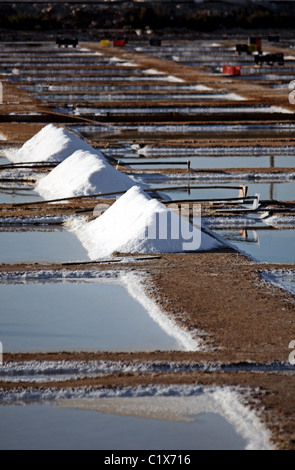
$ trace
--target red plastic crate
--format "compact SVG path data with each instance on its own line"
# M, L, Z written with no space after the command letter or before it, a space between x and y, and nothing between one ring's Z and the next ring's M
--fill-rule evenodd
M241 68L240 66L236 66L224 65L223 68L222 73L226 75L237 76L239 76L241 73Z
M125 45L125 39L121 39L123 40L113 40L113 47L124 47Z

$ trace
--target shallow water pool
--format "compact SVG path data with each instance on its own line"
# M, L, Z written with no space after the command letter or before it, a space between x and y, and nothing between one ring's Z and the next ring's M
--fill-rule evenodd
M100 92L115 92L122 91L130 92L134 91L143 92L157 91L162 92L173 92L184 91L188 92L193 91L204 91L199 89L199 85L184 85L180 84L176 85L149 85L151 84L134 85L130 84L126 85L92 85L86 84L84 85L48 85L22 86L21 88L29 92L42 92L71 93L79 92L83 93Z
M114 75L111 70L108 75L104 73L100 74L92 71L91 74L86 71L81 70L77 75L70 75L50 76L49 78L47 74L34 76L35 75L26 75L23 70L20 78L16 75L11 78L11 81L19 82L34 83L36 82L41 83L46 83L47 86L49 82L50 83L57 83L61 82L65 83L69 82L71 83L80 82L104 82L109 83L110 81L115 82L170 82L169 77L164 75L147 76L143 76L138 74L139 72L135 70L132 74L128 75L124 75L124 77Z
M58 449L75 450L83 449L118 450L138 450L169 449L181 450L224 449L241 450L245 448L246 442L226 419L217 413L204 412L193 416L191 422L128 416L112 413L103 413L99 411L68 408L61 408L48 404L41 405L33 404L26 406L0 406L1 429L0 448L5 451L14 449L23 450Z
M150 164L150 163L148 158L120 159L124 163L132 168L150 169L153 168L169 168L173 164L183 161L184 165L189 159L192 169L217 169L240 168L274 168L278 167L283 168L295 168L295 156L280 156L276 157L262 156L235 156L227 157L223 156L217 157L203 157L189 156L185 158L181 157L169 157L151 161L155 164Z
M250 183L244 180L231 181L230 183L211 182L197 183L193 181L187 183L184 181L156 181L148 176L142 179L151 188L157 188L168 196L173 200L186 199L197 200L195 199L223 198L238 197L239 193L238 186L243 185L248 186L248 195L252 196L258 193L261 200L293 201L295 196L295 182L291 181L277 182L279 181ZM164 187L164 191L160 190Z
M215 232L240 250L244 252L260 262L293 264L295 261L295 229L271 229L273 230L261 229L263 230L252 231L248 232L244 230L214 230Z
M188 114L211 114L244 113L268 113L279 112L284 113L289 111L282 108L271 106L233 106L223 107L219 106L215 107L197 106L180 106L154 107L142 108L138 107L120 108L82 107L77 106L75 114L79 115L88 114L95 114L100 116L109 115L124 115L128 114L141 115L173 113ZM69 111L62 108L59 112ZM57 112L60 108L56 108Z
M0 328L3 351L16 352L79 351L83 350L100 351L143 351L164 350L181 350L185 347L179 341L176 333L168 332L157 323L149 314L148 310L128 293L124 286L115 281L101 282L52 282L44 280L39 282L24 284L0 284L1 309Z
M0 151L0 165L4 165L12 163L5 157L4 156L2 153L1 148Z
M163 138L167 135L174 135L178 134L185 135L191 135L195 134L199 138L203 138L207 139L209 134L213 132L218 134L223 137L223 133L227 133L228 137L233 136L236 138L240 135L244 138L247 133L247 138L254 137L259 133L261 139L263 135L267 136L271 133L284 133L284 137L289 135L293 137L293 124L287 125L274 124L254 126L250 124L245 125L241 124L232 125L222 124L203 125L195 124L164 125L160 124L154 125L116 125L110 126L72 126L71 129L82 134L86 138L99 140L102 132L107 132L111 131L123 134L125 132L133 132L135 137L138 133L141 139L146 134L148 139L152 138ZM229 147L219 147L215 151L211 147L210 152L218 156L221 154L229 154ZM201 156L204 155L207 149L200 147L198 150ZM161 154L167 155L166 149L161 149ZM144 153L151 155L153 150ZM128 141L130 144L130 134ZM255 153L257 154L257 148Z
M40 230L25 230L13 228L12 230L0 231L0 263L7 263L11 264L21 262L56 262L79 261L87 261L89 258L85 249L75 235L65 230L51 228Z
M37 201L43 199L34 190L32 184L27 184L21 181L14 181L15 176L10 173L8 176L5 170L2 172L0 172L0 203L9 203L30 202ZM0 148L0 170L2 166L11 165L11 161L8 160L2 153ZM25 176L23 173L20 177L20 179Z
M41 201L42 199L40 195L32 189L30 188L21 187L19 184L17 187L0 187L0 203L10 204L17 203L30 202Z
M190 93L192 94L179 93L175 94L163 94L155 93L145 94L147 93L137 94L132 93L110 94L100 93L94 94L74 94L68 93L70 94L33 94L34 97L41 100L50 102L67 101L78 101L109 102L132 101L150 101L192 100L239 100L243 100L239 96L229 93L204 94L200 93L196 94Z

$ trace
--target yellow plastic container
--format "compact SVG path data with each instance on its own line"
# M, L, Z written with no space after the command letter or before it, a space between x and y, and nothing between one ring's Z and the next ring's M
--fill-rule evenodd
M108 40L100 40L100 46L103 47L108 47L110 45L110 41Z

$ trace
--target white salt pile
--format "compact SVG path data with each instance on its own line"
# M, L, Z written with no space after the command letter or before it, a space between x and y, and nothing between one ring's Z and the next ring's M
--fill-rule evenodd
M60 162L71 155L78 149L95 152L95 150L86 142L67 130L61 127L57 127L50 123L30 139L19 149L8 149L5 151L5 155L11 162Z
M99 217L88 223L73 221L66 227L74 231L88 252L89 258L94 259L109 257L115 251L123 253L166 253L192 251L205 251L220 248L221 244L216 240L190 224L157 200L150 197L138 185L130 189Z
M94 150L92 151L78 150L58 165L47 175L37 182L35 189L44 199L51 199L84 195L102 194L119 191L125 192L135 184L131 178L112 167L99 152Z

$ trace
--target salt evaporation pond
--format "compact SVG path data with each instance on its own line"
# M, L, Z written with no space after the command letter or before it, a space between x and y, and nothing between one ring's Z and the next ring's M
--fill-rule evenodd
M110 102L133 101L145 100L146 101L187 100L243 100L232 93L208 94L187 94L183 93L167 94L152 93L148 94L144 93L140 94L141 93L136 94L132 93L110 94L91 94L87 93L75 94L70 93L68 94L32 94L32 96L38 99L49 102L66 101L77 101Z
M6 158L6 157L2 155L3 150L0 149L0 165L4 165L12 163Z
M33 202L42 200L41 196L36 192L33 189L19 186L15 187L12 186L8 187L4 187L0 188L0 203L5 203L9 204L14 203Z
M277 168L275 167L284 168L295 168L295 156L280 156L276 157L262 156L235 156L227 157L223 156L217 157L201 157L192 156L188 157L170 157L152 160L153 164L152 165L148 158L136 158L126 160L122 157L119 161L133 168L149 169L160 168L167 168L171 167L171 164L176 165L183 161L185 165L189 159L191 168L196 169L212 169L243 168Z
M147 145L141 149L137 146L138 154L149 158L164 157L184 157L189 158L192 156L207 157L224 157L233 156L242 157L266 156L270 157L287 156L287 155L294 156L295 151L295 147L287 145L275 148L270 146L249 146L243 147L239 146L233 147L226 147L222 146L212 147L205 147L201 146L191 147L182 146L166 147L159 147L151 145ZM118 148L111 147L107 149L101 148L101 151L105 151L109 155L121 155L123 158L127 149L128 155L132 147L125 145L124 147ZM87 131L86 127L78 126L77 131L82 133ZM133 151L133 157L138 158L138 155ZM94 127L89 128L95 133L96 128ZM223 128L224 132L228 128ZM178 129L176 125L174 129Z
M253 126L249 124L245 125L244 124L228 125L224 124L200 125L191 124L185 125L164 125L160 124L154 125L119 125L104 126L71 126L72 130L83 135L86 138L99 140L103 132L122 133L126 132L130 133L139 134L141 139L146 134L149 139L151 135L158 138L162 138L162 136L179 134L184 135L191 135L196 134L198 138L208 138L208 134L213 132L222 134L227 133L228 137L232 135L237 138L239 134L244 138L246 133L248 138L251 136L256 136L259 132L260 138L264 135L267 136L271 133L284 133L284 137L288 136L293 137L294 129L293 124L289 125L269 124L268 126L260 125ZM202 154L206 152L205 148L200 147ZM164 147L161 151L167 154ZM149 150L146 154L152 154ZM130 136L127 142L130 143ZM226 150L229 153L228 147ZM223 147L223 154L225 148ZM144 151L139 153L145 153Z
M69 66L65 65L47 68L28 68L23 66L21 69L7 69L6 73L12 73L16 75L20 74L25 76L28 75L45 75L49 76L54 75L65 75L69 74L78 75L82 74L91 75L108 75L112 74L117 75L131 75L132 73L129 68L124 69L120 68L110 67L105 68L101 65L91 69L87 66L82 67L79 63L75 69L72 65Z
M114 281L106 282L52 282L43 280L35 283L0 283L1 311L0 327L3 350L7 352L27 352L72 351L90 350L95 351L142 351L165 350L184 350L184 345L178 341L177 333L168 333L149 315L149 311L129 294L124 286Z
M243 230L225 230L227 229L218 230L214 229L215 232L240 250L260 262L292 264L295 262L295 229L263 229L248 233Z
M176 106L139 108L139 107L123 108L119 108L83 107L77 106L75 112L76 115L93 114L104 116L105 115L124 115L132 114L136 115L138 114L143 115L172 113L191 114L209 114L242 113L292 113L288 110L277 106L254 106L233 106L223 107L219 106L215 107L197 106ZM56 108L55 112L65 112L69 113L69 110L65 108Z
M93 65L94 61L96 65L120 64L120 62L111 60L107 58L101 59L103 58L91 57L92 56L80 57L79 55L73 56L75 55L69 57L65 56L59 56L50 58L48 57L37 57L33 58L29 56L30 57L20 57L13 59L3 58L1 65L3 67L21 67L25 66L36 67L40 66L40 64L44 64L45 66L52 65L53 67L65 64L73 66L73 63L87 66L89 64Z
M11 264L21 262L57 262L80 261L85 261L89 260L87 253L83 246L74 234L58 228L46 228L35 230L18 229L14 227L10 230L0 231L0 263L7 263Z
M108 81L117 82L126 82L130 81L141 82L171 82L169 76L162 75L148 76L144 76L138 75L136 71L131 75L124 75L124 78L115 75L110 72L109 75L96 73L94 73L92 69L87 75L87 71L82 69L82 71L76 71L78 76L71 75L49 76L43 71L44 75L40 75L36 76L32 75L27 75L23 70L21 77L16 76L10 77L10 80L16 82L35 82L46 83L46 84L54 82L71 82L69 83L78 82L110 82Z
M246 442L226 419L217 413L201 413L193 416L191 422L156 419L122 415L113 413L103 413L98 411L69 408L62 408L48 404L31 404L26 406L0 406L0 415L2 431L0 441L0 450L48 450L52 449L79 450L87 449L92 450L107 450L176 449L203 450L201 449L241 450L245 448Z
M271 450L270 434L260 421L255 411L244 404L238 389L230 387L166 386L153 386L90 390L76 389L60 391L46 390L33 393L29 390L22 392L15 391L0 395L0 414L3 433L0 439L0 449L52 449L153 450L159 449L220 450L224 449Z
M260 199L265 200L293 201L295 193L295 181L278 181L250 183L246 180L233 180L229 183L219 182L220 181L211 182L207 180L199 183L193 180L171 180L155 179L150 175L142 179L151 188L157 188L160 192L163 187L163 192L173 200L186 199L196 200L197 199L206 199L213 198L218 199L234 197L238 197L238 187L245 184L248 188L248 195L260 194Z
M176 91L199 91L199 85L149 85L146 84L142 85L90 85L87 84L83 85L49 85L21 86L21 88L29 92L35 92L37 91L42 92L42 91L71 93L78 92L88 93L93 91L95 92L99 92L126 91L137 91L141 92L146 91L158 91L163 92Z

